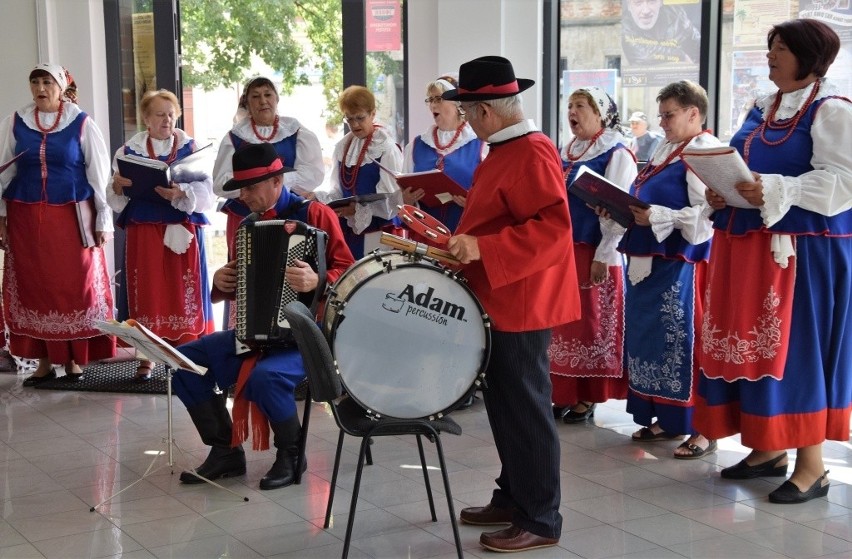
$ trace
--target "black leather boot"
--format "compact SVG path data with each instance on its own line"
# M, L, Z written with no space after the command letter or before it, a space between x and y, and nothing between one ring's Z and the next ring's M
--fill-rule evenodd
M270 425L274 435L274 442L276 449L276 459L272 467L260 481L260 489L267 490L288 486L294 483L296 476L296 467L300 468L303 473L307 467L304 455L299 460L299 441L301 430L298 418L294 416L285 422L271 423Z
M246 470L245 454L241 446L231 448L232 421L229 413L225 405L225 395L217 395L211 400L187 409L191 418L199 433L204 444L211 446L211 450L203 463L195 469L198 474L208 479L213 480L225 477L232 477L245 474ZM180 482L187 484L195 484L204 483L204 480L196 476L193 472L185 471L180 474Z

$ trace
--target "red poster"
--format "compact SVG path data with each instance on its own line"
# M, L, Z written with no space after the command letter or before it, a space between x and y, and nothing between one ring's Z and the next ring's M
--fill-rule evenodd
M396 51L401 49L401 8L399 0L367 0L365 4L366 16L366 52L372 52Z

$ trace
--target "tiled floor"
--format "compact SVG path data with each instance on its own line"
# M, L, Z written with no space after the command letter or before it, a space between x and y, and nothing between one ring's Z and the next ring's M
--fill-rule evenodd
M150 558L219 557L332 558L341 556L357 449L355 439L349 439L337 491L333 528L321 529L338 430L326 409L315 403L308 447L308 471L301 486L260 492L256 485L273 460L272 451L250 454L247 476L225 481L226 486L250 498L248 502L211 486L182 486L167 466L92 513L88 508L141 477L167 430L166 397L38 390L21 387L22 376L0 374L0 558L60 558L95 557ZM720 441L718 454L697 461L672 460L673 443L636 444L628 440L634 426L621 401L599 406L592 425L561 425L563 535L559 547L525 553L524 558L578 557L597 558L739 557L852 558L852 498L849 443L828 443L825 448L832 486L828 498L794 506L771 505L764 497L779 481L760 479L738 483L721 480L717 470L740 460L747 452L735 439ZM438 470L431 472L439 521L431 523L413 438L378 438L372 449L376 464L365 469L351 553L352 558L452 558L455 552ZM479 400L472 408L453 414L464 430L462 437L443 436L456 509L487 503L498 466L483 405ZM190 465L196 465L206 454L182 405L176 399L174 427L178 445L192 450ZM459 525L466 557L496 557L477 545L481 528ZM438 464L432 444L426 450L430 464ZM177 469L188 464L178 455Z

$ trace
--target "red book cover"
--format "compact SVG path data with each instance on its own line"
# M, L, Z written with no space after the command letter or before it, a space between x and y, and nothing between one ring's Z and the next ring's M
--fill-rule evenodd
M568 192L576 196L592 207L601 206L608 211L612 219L624 227L628 227L634 223L634 217L628 206L636 206L649 209L650 205L629 194L607 179L583 165L579 171L574 181L569 187Z

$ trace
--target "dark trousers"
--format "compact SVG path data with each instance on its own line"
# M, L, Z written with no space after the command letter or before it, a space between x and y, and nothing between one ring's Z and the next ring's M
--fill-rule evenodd
M514 333L491 331L491 355L486 374L487 388L484 392L484 400L491 428L502 467L492 499L492 504L502 508L517 508L513 524L542 537L559 538L561 533L562 517L558 510L560 502L560 445L551 409L551 384L547 351L552 332L548 329L530 332Z

